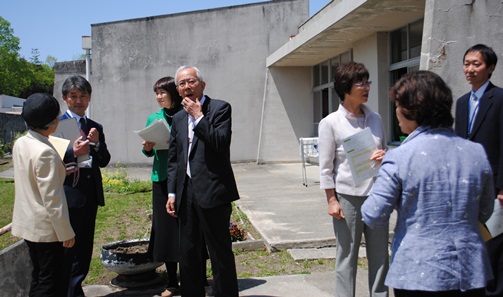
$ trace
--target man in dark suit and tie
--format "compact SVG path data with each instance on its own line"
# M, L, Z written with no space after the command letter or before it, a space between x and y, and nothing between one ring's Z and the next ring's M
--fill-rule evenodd
M85 113L91 100L91 84L81 76L75 75L67 78L63 84L62 89L63 100L68 106L67 112L60 116L60 121L75 117L80 127L82 136L69 147L64 158L65 163L76 162L79 168L78 173L69 174L65 180L64 187L68 203L71 223L76 235L76 242L73 248L68 250L65 261L68 271L69 282L68 297L84 296L81 284L88 273L92 256L95 226L98 205L104 206L104 197L100 167L107 166L111 158L106 144L102 125L88 118Z
M209 252L214 282L214 296L238 297L238 289L235 263L229 229L230 217L232 210L231 202L240 199L230 161L231 125L231 106L227 102L209 97L203 94L205 83L199 70L195 67L183 66L176 71L175 80L178 91L183 99L184 110L174 115L171 133L168 162L168 189L169 197L166 207L169 214L179 218L181 255L180 262L180 279L182 296L201 297L205 295L203 274L204 260L201 252L205 241Z
M503 207L503 89L492 84L489 80L497 64L497 56L491 48L482 44L478 44L469 48L465 53L463 60L463 67L466 79L472 86L472 90L458 99L456 105L455 130L456 134L462 137L473 141L482 144L487 154L493 173L493 178L495 190L501 207Z

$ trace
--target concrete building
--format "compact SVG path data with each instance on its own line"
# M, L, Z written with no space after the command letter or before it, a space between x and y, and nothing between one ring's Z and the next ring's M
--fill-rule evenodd
M3 144L12 142L17 134L26 131L26 127L24 121L21 116L20 116L25 99L21 98L14 97L6 95L0 95L0 144Z
M370 78L373 82L368 105L382 116L390 144L398 144L401 136L388 95L389 88L402 74L419 69L431 70L442 76L452 88L455 98L469 91L462 70L462 56L467 48L477 43L486 43L502 57L503 11L501 1L480 0L334 0L309 18L308 0L277 0L252 4L98 24L92 24L92 54L91 81L93 88L90 116L103 124L113 162L128 164L151 163L141 153L141 139L132 132L143 128L148 115L158 109L152 89L153 83L162 76L173 76L178 66L188 64L197 66L202 72L207 85L205 93L211 97L229 101L233 107L233 136L231 152L233 162L283 162L300 161L299 148L299 137L317 137L317 124L325 116L338 108L338 98L333 90L332 73L339 64L352 60L364 63L370 71ZM503 87L502 65L494 73L492 82Z

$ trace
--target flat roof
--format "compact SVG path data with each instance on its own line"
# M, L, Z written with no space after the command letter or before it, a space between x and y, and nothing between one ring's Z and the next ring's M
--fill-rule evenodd
M355 42L378 32L388 32L424 18L425 0L333 0L301 26L297 35L292 37L289 41L267 58L266 63L267 67L276 66L312 66L320 63L351 49Z

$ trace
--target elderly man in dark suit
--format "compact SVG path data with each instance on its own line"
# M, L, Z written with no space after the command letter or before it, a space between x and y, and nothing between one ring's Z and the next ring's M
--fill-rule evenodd
M463 68L468 83L472 85L472 90L458 99L456 105L455 130L456 134L462 137L473 141L482 144L490 162L493 173L494 186L496 194L501 206L503 206L503 89L492 84L489 80L496 66L497 60L497 56L491 48L482 44L478 44L466 50L463 60L464 65Z
M76 245L67 252L66 258L68 273L70 280L70 286L68 292L68 297L83 296L82 283L88 273L92 256L95 226L98 205L104 207L104 197L100 167L107 166L111 158L106 144L102 125L88 118L85 113L91 99L91 85L83 76L74 75L67 78L63 84L62 89L63 100L68 106L67 112L60 116L60 120L75 118L79 124L82 136L72 144L65 154L64 163L76 162L79 168L78 173L68 175L64 182L65 192L68 203L71 223L76 235Z
M184 110L175 114L172 125L168 162L168 189L169 197L166 207L169 214L179 218L181 242L180 277L182 296L201 297L205 295L203 274L202 272L204 259L201 252L205 240L209 252L213 274L215 297L223 296L238 297L238 289L235 263L229 229L230 216L232 211L231 201L240 199L230 161L231 125L231 106L227 102L211 98L203 94L205 83L199 70L195 67L183 66L176 71L175 80L178 91L183 99Z

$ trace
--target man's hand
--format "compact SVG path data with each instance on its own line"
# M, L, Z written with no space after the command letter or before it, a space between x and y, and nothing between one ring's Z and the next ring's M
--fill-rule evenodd
M500 189L497 195L497 198L501 206L503 206L503 189Z
M194 101L187 97L184 97L182 101L183 106L184 110L196 120L201 116L203 115L202 111L202 107L199 98L198 98Z
M95 144L99 142L99 133L97 129L95 128L91 128L87 136L87 138L90 142L95 143Z
M89 139L85 140L83 140L83 136L80 136L73 144L73 148L74 154L76 157L85 155L90 153L90 148L89 144L90 140Z
M168 200L166 206L167 213L172 216L176 218L177 216L175 208L175 200L176 200L175 196L168 196Z

